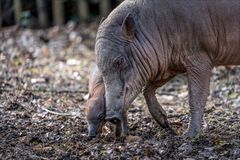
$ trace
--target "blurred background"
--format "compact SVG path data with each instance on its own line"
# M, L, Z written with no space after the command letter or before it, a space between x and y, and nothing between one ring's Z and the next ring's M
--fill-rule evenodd
M81 120L85 124L84 106L88 91L88 76L95 61L94 47L96 34L99 23L102 18L107 16L120 2L119 0L0 0L0 116L8 122L10 113L17 111L14 109L8 113L8 108L15 108L17 103L22 106L29 108L32 116L36 116L38 122L42 121L38 114L46 112L41 109L45 104L47 109L54 110L60 112L72 112L82 119ZM83 125L84 133L87 132L86 124ZM23 102L21 97L25 97L27 101ZM20 119L14 118L16 120L13 124ZM30 98L33 93L34 97Z
M70 21L72 21L76 23L87 22L94 20L96 18L105 16L122 1L120 0L0 0L0 27L15 25L16 24L20 25L24 27L37 28L42 28L51 26L56 25L62 25Z
M210 95L205 117L210 128L204 132L203 139L199 138L189 144L178 140L168 138L169 133L163 130L153 119L147 109L143 96L140 94L128 110L128 117L130 129L130 134L140 137L144 140L134 143L113 143L114 137L113 128L108 124L100 140L89 141L87 134L87 123L85 119L85 105L88 95L88 78L95 61L94 47L97 28L102 17L106 17L122 0L0 0L0 159L35 159L39 160L58 159L166 159L183 159L187 157L194 157L194 159L227 159L237 159L240 154L240 144L239 137L240 125L239 121L240 109L240 89L239 80L240 67L219 67L213 71ZM177 133L182 133L186 129L189 120L188 113L188 97L187 80L184 75L179 75L158 90L156 96L169 116L170 121Z
M99 23L102 17L106 17L117 5L121 3L121 0L0 0L0 87L7 82L13 84L18 83L17 86L21 88L25 85L25 88L41 88L45 90L48 88L70 90L67 86L73 86L74 90L79 90L83 89L87 93L88 72L91 65L95 58L94 53L94 47L96 34ZM21 84L19 77L24 80ZM14 73L18 80L13 78ZM6 77L11 77L8 81ZM28 72L27 77L25 72Z

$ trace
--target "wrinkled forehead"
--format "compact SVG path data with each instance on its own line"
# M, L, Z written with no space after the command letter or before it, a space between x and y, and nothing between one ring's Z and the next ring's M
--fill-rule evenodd
M99 38L101 39L97 39L95 49L97 59L97 63L100 70L102 71L107 69L110 64L114 61L114 59L124 54L124 48L121 44L120 42L119 42L115 39L114 38L110 39L104 38Z
M98 30L97 37L96 36L95 52L97 59L98 66L101 71L105 70L111 64L115 58L124 54L125 46L126 44L121 36L120 31L120 25L117 23L113 21L109 21L107 18L100 26Z
M103 38L101 38L97 40L96 43L95 49L97 58L97 62L102 62L103 60L106 64L106 62L111 60L113 56L114 53L117 52L117 46L113 41Z
M98 51L100 50L102 51L103 49L108 50L114 50L119 49L119 48L122 44L122 40L119 33L115 30L117 30L117 27L112 26L108 26L103 29L100 29L104 27L100 27L100 28L97 34L96 41L96 45L95 45L97 53L96 51L96 54L102 53Z
M107 38L100 38L96 40L95 51L96 51L96 55L99 56L103 56L105 54L109 54L110 51L111 52L116 52L118 50L119 46L118 46L116 42L115 44L116 39L115 41L113 37L109 38L111 37ZM111 55L107 55L109 56Z

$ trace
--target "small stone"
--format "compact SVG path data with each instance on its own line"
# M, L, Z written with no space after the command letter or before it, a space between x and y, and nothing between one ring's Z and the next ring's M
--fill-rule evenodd
M193 149L191 144L184 143L177 149L181 151L186 151L191 152Z

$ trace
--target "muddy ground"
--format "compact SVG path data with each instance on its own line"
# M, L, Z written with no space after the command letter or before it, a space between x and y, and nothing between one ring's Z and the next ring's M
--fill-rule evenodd
M12 27L1 30L0 45L0 159L37 159L41 160L50 159L171 159L211 159L215 160L240 159L240 67L219 67L212 72L211 91L205 113L204 131L202 135L192 140L184 140L180 137L172 135L158 126L149 113L142 95L135 100L128 112L130 133L138 138L132 141L114 141L112 126L108 123L102 136L90 141L87 136L87 125L84 113L84 105L87 95L88 74L94 61L94 41L97 25L91 24L76 26L72 22L62 28L56 27L44 30L37 30L21 29L17 27ZM180 136L186 128L189 120L188 113L188 99L186 79L185 75L180 75L158 90L158 99L168 114L171 125Z

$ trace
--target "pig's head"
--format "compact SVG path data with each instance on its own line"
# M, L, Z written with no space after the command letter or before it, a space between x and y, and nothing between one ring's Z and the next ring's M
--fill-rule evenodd
M96 88L97 92L96 90L92 96L91 94L86 104L86 116L88 124L88 135L90 138L94 138L95 137L100 133L102 128L105 123L105 104L104 89L102 88Z
M117 13L113 13L104 21L103 21L99 28L97 36L95 49L96 49L98 67L102 74L104 80L106 93L106 120L116 124L123 121L124 115L126 112L127 108L141 91L146 82L147 76L143 74L142 69L142 60L138 58L137 44L138 42L136 36L137 32L135 20L131 14L126 15L119 18L112 18Z

